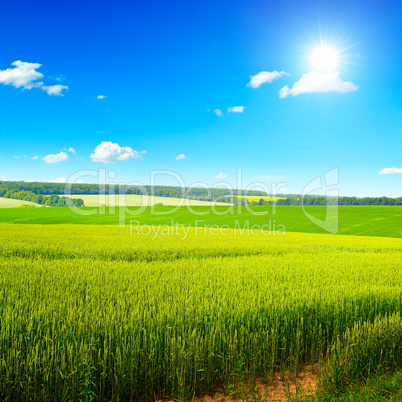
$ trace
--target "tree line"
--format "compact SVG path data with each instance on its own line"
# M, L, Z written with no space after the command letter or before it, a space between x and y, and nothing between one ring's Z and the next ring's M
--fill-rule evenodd
M84 206L84 200L77 198L70 199L72 198L62 196L54 195L49 195L37 194L28 191L8 190L4 187L0 187L0 197L20 200L27 201L47 206L56 207L76 206L79 207Z
M169 186L149 186L151 185L136 186L113 184L104 185L83 183L75 183L71 185L70 195L105 194L123 194L146 195L151 195L165 197L184 198L206 200L211 201L219 197L228 197L229 190L225 188L205 188ZM20 191L29 191L38 194L48 195L59 194L64 194L66 185L67 184L61 183L10 181L0 181L0 186L9 189L14 189ZM256 190L249 191L243 190L234 190L236 196L244 195L263 196L267 195L265 192Z
M267 201L263 199L250 201L248 205L271 205L275 203L278 205L367 205L398 205L402 206L402 197L395 198L383 197L364 197L360 198L356 197L330 197L309 195L303 198L299 196L301 198L293 197L289 197L281 199L277 199L276 201Z
M304 205L329 205L333 204L344 205L402 205L402 197L395 198L385 197L338 197L340 198L312 195L303 196L300 194L276 194L276 196L284 198L273 201L265 201L262 197L260 200L250 201L245 198L240 198L240 196L257 196L266 197L271 195L262 191L254 190L234 190L232 195L228 194L229 190L225 188L216 188L165 186L152 186L148 185L140 186L136 186L112 184L105 185L82 183L75 183L70 185L71 189L69 195L100 194L121 194L150 195L164 197L184 198L189 199L207 201L213 202L214 201L236 204L261 205L272 205L274 202L277 205L301 205L303 200ZM0 186L8 191L12 190L18 193L23 192L28 192L37 196L50 196L54 197L64 193L66 184L62 183L36 182L12 181L0 181ZM59 197L59 198L67 199L70 197ZM58 201L48 201L58 203ZM62 199L61 204L65 203Z

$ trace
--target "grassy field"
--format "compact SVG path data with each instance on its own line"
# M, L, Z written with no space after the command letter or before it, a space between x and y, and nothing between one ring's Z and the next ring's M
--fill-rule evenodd
M43 205L38 204L27 201L25 201L13 199L8 198L0 197L0 208L10 208L19 207L22 205L26 205L38 207L42 207Z
M100 225L19 225L2 223L0 227L1 246L0 271L2 324L0 334L0 394L2 399L17 400L130 400L168 396L181 401L196 394L210 393L218 386L225 386L238 378L269 378L273 373L290 368L295 371L307 364L320 364L333 345L358 322L373 322L376 317L402 311L400 271L402 263L402 239L289 233L283 236L253 235L248 231L241 236L229 228L217 236L202 230L173 228L153 238L152 227L144 226L130 232L130 228Z
M108 196L110 195L101 196L94 194L87 195L74 195L69 197L74 198L82 198L86 207L94 207L100 206L103 204L107 206L142 206L140 205L151 206L160 203L167 206L175 206L179 205L184 206L190 205L191 206L210 206L211 202L204 201L170 197L146 196L127 194L129 195L122 195ZM221 203L217 202L216 205L228 205L225 203Z
M226 225L231 228L258 225L271 225L271 230L278 230L283 224L287 232L326 233L324 229L317 226L305 216L300 206L278 206L274 215L272 207L252 207L252 211L260 213L268 212L268 215L254 215L247 208L227 205L217 207L216 211L222 215L216 215L211 207L195 206L191 209L198 214L194 215L187 207L174 208L166 207L146 208L142 211L135 208L127 209L123 208L109 209L84 208L80 211L91 215L79 215L67 208L17 209L1 209L0 214L0 222L20 223L55 224L69 223L78 224L104 224L109 225L118 224L120 219L128 225L131 219L143 224L160 225L160 224L169 225L175 224L204 226L209 225ZM339 206L339 234L354 235L396 237L402 237L402 206ZM307 208L308 212L320 219L325 219L326 208L322 206L312 206ZM135 215L137 210L142 214Z

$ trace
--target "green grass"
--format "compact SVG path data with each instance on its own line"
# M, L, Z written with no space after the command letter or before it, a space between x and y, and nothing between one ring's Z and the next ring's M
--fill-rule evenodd
M8 198L0 197L0 208L10 208L19 207L23 205L33 206L38 207L43 207L42 205L27 201L25 201L13 199Z
M332 347L329 361L326 366L322 382L324 393L340 397L348 393L349 389L355 389L357 384L361 384L369 379L377 379L402 369L402 321L400 311L395 314L377 317L374 322L359 322L347 330L343 335Z
M142 206L140 205L151 206L160 203L167 206L174 206L181 205L185 206L189 205L194 206L210 206L211 202L204 201L170 197L146 196L127 194L129 195L121 195L109 196L111 195L100 196L95 194L85 195L69 195L70 198L79 198L83 199L85 207L90 207L99 206L103 204L107 206ZM226 205L228 204L216 202L216 205Z
M342 395L334 396L333 391L321 390L314 398L306 399L316 402L386 402L400 402L402 399L402 369L393 374L388 374L371 376L362 382L353 383L344 391Z
M281 236L247 232L240 236L236 231L228 229L217 236L192 229L186 236L183 228L158 235L130 232L130 228L100 225L19 225L2 223L0 227L2 246L0 250L0 303L2 322L0 333L0 394L2 400L119 400L152 399L168 396L180 401L197 394L212 393L216 386L226 386L239 378L268 378L275 372L290 369L296 372L306 364L320 364L345 333L359 322L372 323L378 317L402 310L400 271L402 260L402 239L291 233ZM145 233L152 227L143 227Z
M214 209L222 215L217 215L211 207L193 206L190 211L187 207L178 208L166 207L145 208L140 215L134 215L139 208L114 208L109 209L83 208L81 212L95 214L83 216L75 213L68 208L13 209L1 209L0 214L0 222L21 223L58 224L64 223L81 224L95 224L110 225L119 224L119 218L128 225L131 219L138 221L142 224L161 225L181 224L194 226L198 220L197 226L214 225L226 225L231 228L243 227L248 223L250 227L255 224L261 226L271 224L271 229L278 230L283 224L286 231L295 232L318 233L326 233L324 229L317 226L305 216L300 206L278 206L274 215L272 207L252 207L252 210L261 213L268 211L268 215L254 215L246 207L227 206L219 206ZM339 206L339 234L354 235L396 237L402 237L402 206ZM326 208L322 206L313 206L306 208L310 213L321 219L325 218ZM193 210L197 215L192 214Z

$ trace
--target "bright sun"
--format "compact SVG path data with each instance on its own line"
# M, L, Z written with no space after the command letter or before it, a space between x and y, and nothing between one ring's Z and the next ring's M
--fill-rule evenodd
M338 57L337 52L332 48L324 46L315 49L312 53L311 58L311 62L314 69L318 71L330 71L335 69L337 65Z

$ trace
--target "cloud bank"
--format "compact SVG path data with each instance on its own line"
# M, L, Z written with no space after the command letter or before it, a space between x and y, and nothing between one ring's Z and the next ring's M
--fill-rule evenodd
M243 113L245 107L243 106L232 106L234 107L229 107L227 108L227 112L239 113Z
M402 168L398 168L392 167L394 168L386 168L380 171L379 173L380 175L397 174L402 174Z
M143 156L138 152L129 147L120 147L117 143L107 142L105 141L96 147L94 151L90 156L93 162L109 163L116 162L121 162L126 161L132 159L138 159Z
M277 70L270 72L266 71L262 71L259 73L252 76L250 76L250 81L247 85L247 87L256 88L260 87L262 84L267 83L271 83L276 79L280 78L282 76L286 75L290 75L290 74L284 71L275 71Z
M47 86L41 81L44 77L44 75L36 70L40 68L42 64L25 62L18 60L12 63L13 68L9 68L5 70L0 70L0 84L11 85L17 88L31 89L34 88L41 88L49 95L63 96L62 91L68 89L68 86L59 85Z
M57 154L50 154L46 156L43 158L42 159L45 163L52 164L56 164L58 163L67 161L69 158L67 154L68 153L61 151L63 152L61 152Z
M12 63L13 68L9 68L5 70L0 70L0 83L7 85L12 85L16 88L22 87L26 89L30 89L34 87L39 87L43 85L43 82L38 82L45 76L37 71L36 69L40 68L42 64L23 62L18 60Z
M63 96L65 95L61 92L64 90L68 90L68 87L63 85L59 85L47 86L44 85L41 87L48 95Z
M290 95L295 96L305 93L312 93L333 92L344 93L354 91L358 89L351 81L345 82L340 78L339 72L322 72L312 71L303 75L300 80L295 83L291 89L287 85L281 89L279 93L279 98L285 98Z

